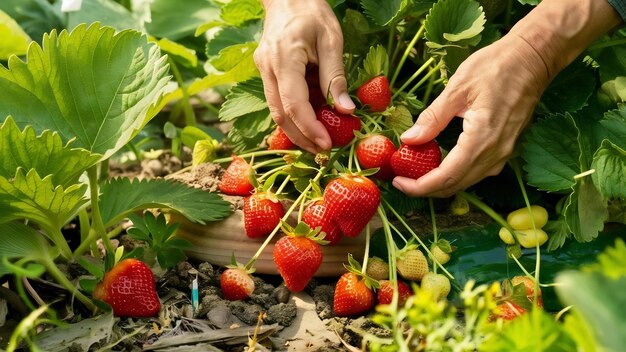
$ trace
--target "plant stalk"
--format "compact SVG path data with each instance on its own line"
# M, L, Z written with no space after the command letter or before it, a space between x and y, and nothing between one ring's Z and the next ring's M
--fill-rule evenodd
M399 89L393 94L392 99L393 100L394 99L407 87L425 70L434 62L434 58L431 57L419 68L415 71Z
M390 82L390 86L394 87L393 86L401 70L411 51L417 42L422 36L425 29L425 24L422 24L412 39L409 43L395 69L394 74Z
M81 302L91 311L93 312L97 309L91 300L76 288L58 268L52 260L48 258L43 258L41 261L46 268L48 273L60 284L69 291Z
M97 165L92 167L87 170L89 181L90 187L91 205L92 225L92 229L101 237L104 246L107 252L113 254L114 252L110 239L106 235L106 229L103 222L99 207L99 186L97 172Z
M190 96L181 74L175 62L170 58L168 58L168 61L172 70L173 75L179 86L181 90L183 98L182 101L185 116L186 126L196 126L196 117L191 105Z

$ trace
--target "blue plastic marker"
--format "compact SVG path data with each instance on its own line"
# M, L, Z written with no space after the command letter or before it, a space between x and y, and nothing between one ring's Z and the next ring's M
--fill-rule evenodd
M197 277L192 281L192 298L191 296L192 303L192 307L194 314L195 314L198 308L199 302L198 284Z

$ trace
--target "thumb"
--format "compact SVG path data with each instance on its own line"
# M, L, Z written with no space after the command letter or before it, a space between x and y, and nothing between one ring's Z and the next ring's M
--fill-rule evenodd
M452 99L451 95L444 91L434 100L431 105L420 114L415 124L401 135L401 139L403 143L414 145L425 143L437 137L442 130L446 127L455 116L463 107L461 99L457 98Z
M344 68L342 58L342 51L343 45L336 45L336 48L327 51L324 56L320 57L319 65L320 83L323 95L326 97L330 93L336 108L340 113L349 114L353 113L356 106L348 94L347 89L347 81L344 72Z

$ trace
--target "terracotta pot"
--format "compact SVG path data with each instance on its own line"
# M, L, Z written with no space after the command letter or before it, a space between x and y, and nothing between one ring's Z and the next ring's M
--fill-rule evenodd
M245 264L256 252L266 238L255 239L247 238L243 225L243 213L240 209L227 218L221 221L202 225L190 222L183 217L175 214L172 220L181 223L176 233L179 237L190 241L194 246L185 252L189 257L222 266L230 264L233 251L238 262ZM323 256L323 262L315 276L322 277L339 276L345 272L343 264L347 262L349 252L360 262L364 253L366 235L362 234L354 238L343 237L335 246L322 246ZM255 264L256 272L264 274L278 274L277 270L273 261L273 250L275 241L282 237L278 233L260 255ZM370 223L371 233L382 226L380 219L376 215ZM290 218L290 223L295 224L298 214L294 212Z

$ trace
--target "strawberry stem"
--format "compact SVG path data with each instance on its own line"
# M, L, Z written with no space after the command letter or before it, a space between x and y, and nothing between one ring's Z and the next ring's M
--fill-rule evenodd
M290 180L290 175L287 175L284 180L275 193L278 195L279 194L282 192Z
M282 165L267 171L257 178L258 182L260 183L266 178L274 174L282 171L288 168L290 166L288 165Z
M510 231L513 236L516 237L514 229L509 225L507 221L503 218L489 206L476 197L468 193L462 191L457 193L460 197L464 199L481 210L495 221L500 225Z
M398 88L394 94L393 93L392 100L393 100L407 87L425 70L430 66L435 59L431 57L419 68L413 74L399 89Z
M348 160L348 164L347 168L350 173L352 173L352 167L353 161L356 156L355 155L355 145L354 141L350 144L350 148Z
M435 85L445 81L445 77L439 77L441 78L435 80L435 76L431 76L431 77L428 84L422 99L423 104L427 104L433 89Z
M365 245L364 256L362 266L362 274L366 274L368 262L370 245L370 227L369 222L366 226L366 240Z
M60 284L69 291L92 312L96 311L96 307L91 300L76 288L58 268L52 259L43 257L45 258L41 258L41 263L45 266L48 273Z
M399 299L398 288L397 270L396 265L396 246L390 229L391 225L388 219L387 215L383 206L379 205L377 211L382 222L387 245L388 262L389 270L389 280L393 283L394 287L392 298L390 314L396 322L397 311L397 307ZM394 329L394 331L400 331L403 329Z
M109 238L106 235L106 229L101 216L99 205L99 187L97 174L98 166L97 164L87 170L89 182L91 203L92 223L92 228L95 233L101 237L104 246L107 252L113 254L114 250Z
M299 150L259 150L261 151L256 151L242 154L237 157L246 158L255 156L278 155L282 154L291 155L297 155L303 152ZM229 157L221 158L213 160L213 163L225 163L233 161L233 156Z
M404 64L413 48L417 42L422 36L425 29L425 24L423 23L418 30L412 39L409 43L396 67L394 74L390 81L390 86L394 87L393 86Z
M373 125L373 126L371 130L367 124L363 124L363 126L368 134L370 134L375 131L378 130L382 130L382 128L377 120L373 118L368 114L364 113L361 116L365 117L368 121L368 123Z
M418 83L407 92L407 96L411 94L416 90L427 80L434 74L438 72L441 67L443 66L443 61L440 61L437 65L432 68Z
M431 221L433 228L433 237L434 243L438 243L438 233L437 229L435 213L434 208L433 201L431 197L429 197L428 200L430 211ZM431 258L433 262L433 273L437 274L437 267L435 264L437 261L433 254L432 256L431 254Z
M399 237L403 240L405 244L409 242L408 241L404 236L399 229L397 229L394 225L390 223L390 228L394 230Z
M253 165L252 168L255 170L265 166L270 165L281 162L281 163L285 161L284 160L281 156L281 158L276 158L267 160Z
M433 257L433 255L429 248L425 244L413 230L406 222L403 218L387 201L383 199L385 205L394 215L406 229L418 242L422 247L428 255L428 256ZM452 280L454 280L454 276L450 273L439 263L436 263L448 277Z

